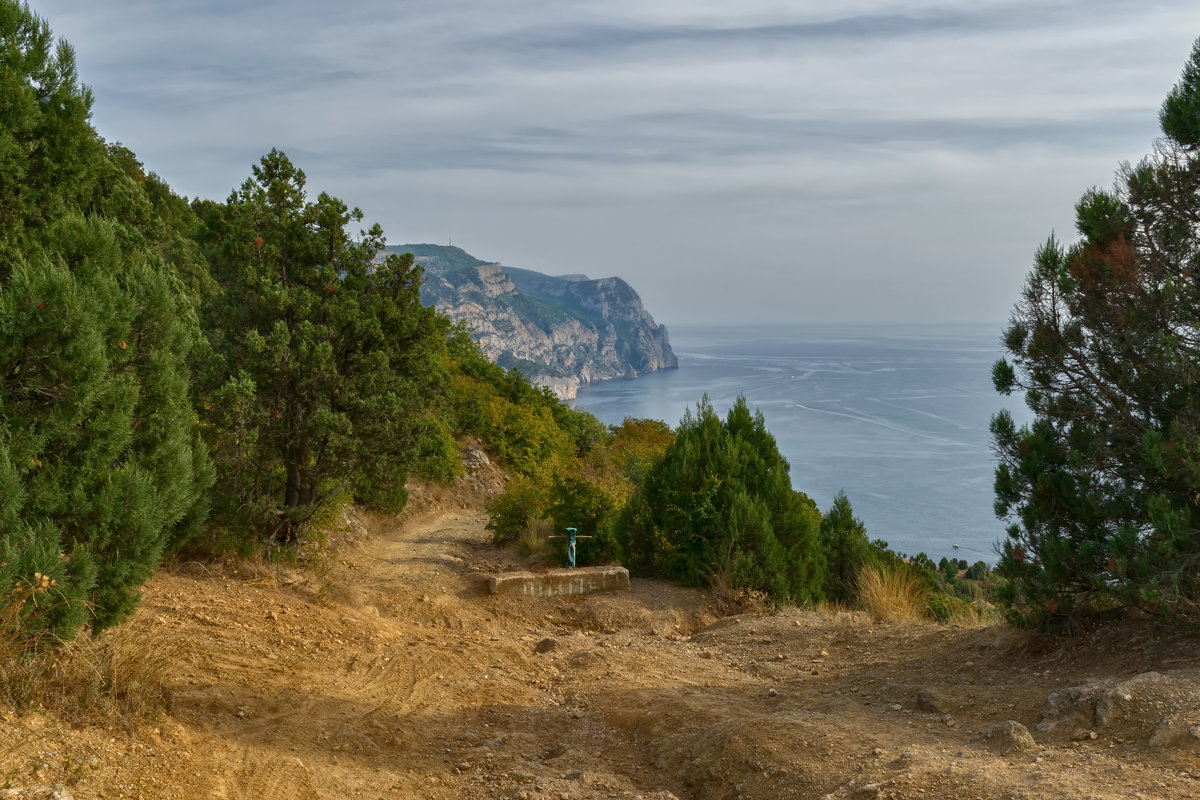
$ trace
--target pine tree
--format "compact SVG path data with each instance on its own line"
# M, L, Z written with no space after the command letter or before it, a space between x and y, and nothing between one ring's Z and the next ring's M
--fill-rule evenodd
M849 604L855 601L858 575L862 567L871 560L873 550L863 522L855 516L849 500L843 492L839 492L830 508L821 520L820 535L821 544L826 560L826 569L823 590L827 600Z
M275 540L292 540L317 510L339 497L352 496L390 508L403 506L407 473L414 470L443 477L455 469L456 455L437 405L448 381L446 346L448 322L419 301L421 271L410 256L383 255L383 233L376 225L353 242L345 228L362 220L361 212L322 192L314 203L308 200L305 174L274 149L224 205L199 204L202 224L198 234L222 290L207 307L206 324L216 355L209 369L212 392L207 401L220 477L217 490L226 515L267 531Z
M991 428L1000 462L996 474L996 514L1012 519L996 572L1006 579L1003 597L1018 620L1030 623L1071 622L1079 611L1133 606L1166 613L1200 602L1200 361L1197 322L1200 317L1200 243L1195 232L1200 214L1200 128L1195 112L1200 94L1200 40L1180 80L1164 104L1161 119L1164 135L1153 156L1119 171L1116 191L1089 190L1075 207L1079 240L1068 248L1052 238L1040 250L1003 339L1012 359L998 362L993 375L999 392L1023 391L1035 419L1019 430L1008 413L996 415Z
M64 41L55 42L49 25L30 10L28 5L10 0L0 0L0 199L0 256L10 257L11 249L71 210L78 210L96 187L94 175L102 146L90 125L92 94L78 83L74 53Z
M197 439L190 393L189 355L200 339L194 308L176 275L157 249L157 223L146 195L113 148L107 148L89 125L91 95L77 83L70 47L53 43L48 26L23 5L0 1L0 301L0 508L0 586L29 587L48 582L20 611L29 635L44 630L52 639L67 637L86 622L99 629L119 621L137 604L137 590L169 548L195 530L205 512L206 490L211 478L205 451Z

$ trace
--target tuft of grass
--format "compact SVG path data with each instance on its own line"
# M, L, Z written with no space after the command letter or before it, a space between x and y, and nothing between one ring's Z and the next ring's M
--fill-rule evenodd
M961 626L972 626L986 624L995 621L996 615L980 598L973 602L951 594L942 592L933 592L928 598L928 616L940 623Z
M775 609L770 596L763 592L743 587L735 588L731 584L726 570L710 570L709 575L709 587L712 598L712 607L719 616L731 616L741 614L768 615Z
M863 607L875 621L904 622L922 621L927 619L929 595L930 589L921 578L908 569L898 565L881 564L864 566L858 575L858 596Z
M524 556L539 559L549 557L552 548L548 539L552 531L551 523L546 520L535 520L529 522L517 538L516 544L520 553Z
M170 698L164 683L176 654L173 649L127 624L100 634L82 633L70 641L49 641L46 634L22 619L21 610L36 594L13 592L0 611L0 701L18 707L41 707L55 712L68 719L116 721L157 717L169 707Z

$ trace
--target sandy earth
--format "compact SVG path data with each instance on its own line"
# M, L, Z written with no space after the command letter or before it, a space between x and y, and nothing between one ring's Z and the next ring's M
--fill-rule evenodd
M513 554L492 548L480 511L434 504L406 520L371 518L324 573L235 574L188 563L153 578L133 627L173 656L172 711L159 722L114 728L72 727L43 713L0 709L0 786L63 783L76 798L219 798L233 800L376 798L575 800L622 798L719 800L785 798L1200 798L1200 645L1196 636L1103 631L1059 647L1004 629L874 624L862 615L792 610L718 618L706 594L636 579L631 593L536 599L488 595L485 574L523 566ZM1071 707L1051 731L1037 730L1049 694L1092 682ZM1029 728L1036 742L1015 726L988 739L979 736L1010 719ZM1105 698L1103 726L1096 723L1097 698ZM1162 675L1124 683L1151 669Z

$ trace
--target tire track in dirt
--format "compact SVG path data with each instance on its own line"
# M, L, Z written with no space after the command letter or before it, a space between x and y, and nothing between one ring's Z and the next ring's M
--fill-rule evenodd
M251 731L240 730L235 734L254 740L243 748L231 781L236 799L341 797L366 774L383 771L385 766L394 766L394 748L419 749L442 731L421 718L430 703L421 699L421 687L460 683L469 670L462 657L440 639L447 628L462 627L451 608L434 608L445 602L443 585L456 590L463 568L457 557L445 553L453 544L438 540L454 531L439 520L400 531L394 526L348 555L342 564L350 569L355 587L370 593L349 608L333 608L328 611L350 627L376 636L385 643L371 652L364 646L327 653L344 659L337 669L321 670L318 665L327 656L319 647L310 652L304 684L287 685L285 708L257 722ZM243 668L283 692L270 665L247 663ZM379 617L369 612L346 615L353 607L374 604L396 607L397 616ZM423 627L409 618L415 603L421 612L433 612ZM427 592L439 592L437 604L419 600ZM345 779L347 761L357 765L355 778ZM303 761L286 753L298 747L307 753Z
M243 752L240 766L236 772L238 778L236 797L240 800L320 800L309 769L296 757L270 755L260 747L247 747Z
M418 682L416 659L411 656L406 657L393 650L386 655L377 655L359 682L354 686L353 693L377 702L360 717L364 720L373 720L383 717L396 717L408 710Z
M520 800L730 800L736 797L770 800L959 797L986 800L1076 800L1081 797L1168 800L1196 796L1200 773L1194 750L1153 748L1123 729L1102 729L1085 738L1044 736L1035 726L1048 693L1104 678L1175 669L1200 657L1195 633L1161 641L1139 628L1100 633L1074 650L1027 649L1006 629L878 624L861 614L789 609L741 614L716 622L705 595L654 581L634 580L633 592L560 598L489 596L480 573L528 566L490 545L481 514L456 509L423 513L406 522L371 518L360 539L331 552L329 570L303 572L243 565L157 575L148 586L141 616L154 640L175 653L167 685L175 699L171 716L139 742L119 731L94 731L95 750L106 759L75 796L177 800ZM1 715L0 738L20 761L46 763L46 783L65 775L48 755L68 733ZM1035 731L1036 751L995 753L975 734L1012 719ZM918 694L930 688L940 710L922 707Z

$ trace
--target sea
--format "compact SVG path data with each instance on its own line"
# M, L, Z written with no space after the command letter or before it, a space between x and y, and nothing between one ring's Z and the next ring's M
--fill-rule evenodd
M1030 419L1021 398L997 395L991 381L991 367L1001 355L1001 323L945 325L671 325L670 338L680 366L634 379L602 382L581 388L575 403L610 425L629 417L660 419L674 426L705 394L721 415L743 394L751 408L760 410L791 467L792 483L827 511L838 491L844 491L872 539L884 539L895 551L994 563L1006 523L993 515L993 487L995 464L988 428L992 415L1007 408L1020 423Z

